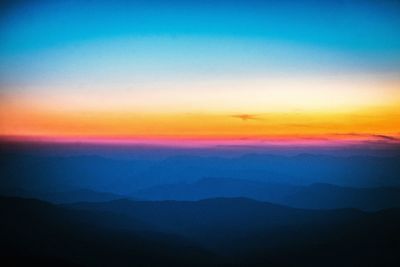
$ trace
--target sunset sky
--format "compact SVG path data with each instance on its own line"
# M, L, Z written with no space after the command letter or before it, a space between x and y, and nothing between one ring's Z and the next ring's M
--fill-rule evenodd
M281 144L305 143L326 144L373 141L396 143L400 141L400 1L239 1L117 1L12 1L0 5L0 138L24 140L75 140L107 142L119 141L180 144L184 142L214 144L224 143Z

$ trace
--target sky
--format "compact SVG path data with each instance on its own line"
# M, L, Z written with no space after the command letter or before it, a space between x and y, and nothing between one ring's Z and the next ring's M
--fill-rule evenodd
M0 138L24 140L77 140L102 142L127 141L131 142L183 144L221 144L334 144L368 142L398 143L400 136L400 1L338 1L243 1L117 1L3 1L0 7Z

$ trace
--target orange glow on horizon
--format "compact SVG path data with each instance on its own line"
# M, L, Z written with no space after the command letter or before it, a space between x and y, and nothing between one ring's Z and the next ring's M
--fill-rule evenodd
M303 112L244 114L197 114L189 113L167 114L126 113L112 112L47 112L43 110L30 110L8 109L7 116L2 110L1 134L2 138L13 137L20 140L27 139L56 140L107 141L132 141L149 143L189 141L206 142L271 142L282 143L301 142L305 141L309 143L319 141L329 142L338 141L346 141L381 140L397 142L400 128L400 112L394 107L373 108L350 112Z
M397 142L400 134L400 81L396 80L350 79L346 78L329 80L320 78L310 79L304 78L286 80L276 77L270 80L266 79L219 81L162 84L163 89L114 91L109 88L73 91L60 88L27 91L18 93L11 90L0 94L0 137L4 139L12 137L19 139L63 140L104 141L121 140L141 142L176 142L180 140L204 142L246 142L298 142L323 140L323 142L376 140Z

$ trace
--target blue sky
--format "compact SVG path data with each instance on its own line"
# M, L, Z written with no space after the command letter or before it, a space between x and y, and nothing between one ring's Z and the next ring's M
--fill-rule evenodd
M11 1L2 3L0 26L0 82L3 94L21 93L29 97L40 92L61 91L95 91L108 86L115 92L148 90L154 88L168 90L172 87L187 87L197 91L199 86L188 85L187 81L210 81L243 79L243 84L254 79L279 76L295 79L299 77L344 76L354 75L356 79L374 78L379 79L393 79L400 74L400 3L395 1L186 1Z
M44 49L54 46L100 38L145 35L185 35L226 36L241 38L250 37L295 42L349 51L366 51L399 50L400 40L398 30L400 23L398 1L253 1L98 1L30 1L4 7L1 28L4 52Z
M400 3L396 1L253 1L248 1L75 1L19 1L15 4L4 5L1 22L1 55L5 57L23 53L36 53L43 50L66 46L84 42L114 38L149 36L165 36L173 38L191 36L210 38L258 39L263 41L282 42L325 49L336 50L348 53L362 53L372 59L378 56L387 58L398 57L400 49Z

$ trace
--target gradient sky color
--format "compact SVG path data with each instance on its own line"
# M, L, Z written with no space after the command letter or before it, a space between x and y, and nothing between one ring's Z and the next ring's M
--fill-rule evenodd
M0 25L0 134L3 139L94 140L128 140L177 143L187 140L206 140L211 144L224 142L283 143L303 142L307 140L329 143L363 141L399 142L400 132L400 2L395 1L179 1L9 1L1 4Z

